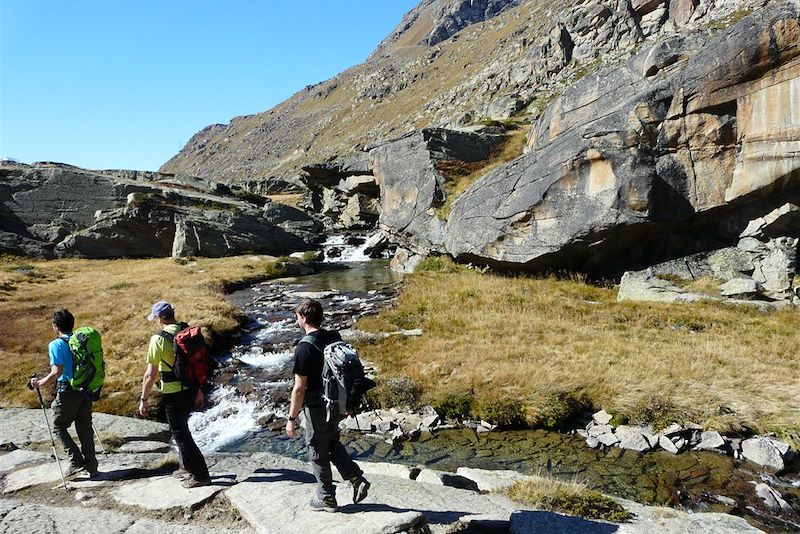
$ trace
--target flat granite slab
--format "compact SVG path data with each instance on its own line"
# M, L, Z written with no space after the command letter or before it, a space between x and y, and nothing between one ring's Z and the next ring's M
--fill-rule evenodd
M21 449L18 449L0 456L0 475L4 475L9 472L13 471L28 464L47 461L51 458L49 454Z
M169 476L159 476L130 482L115 489L111 492L111 496L118 502L125 505L136 506L150 510L165 510L175 508L186 508L190 509L198 507L226 488L229 483L224 485L215 483L214 485L189 489L183 487L179 479Z
M510 521L510 534L526 534L536 532L551 534L673 534L696 533L711 534L758 533L762 531L748 524L743 518L721 513L688 513L670 508L648 507L634 502L621 500L626 509L636 515L629 523L615 524L569 516L547 511L537 511L527 510L513 512Z
M183 525L151 519L141 519L118 511L95 508L88 509L84 506L58 507L22 503L18 501L2 499L0 503L0 533L23 533L72 534L82 532L96 532L105 534L207 534L211 531L215 534L246 534L251 531L247 527L234 530L217 526L199 525Z
M7 494L40 484L51 484L55 482L61 483L61 475L56 463L54 460L37 466L21 469L8 474L5 479L5 486L2 493ZM62 462L62 468L68 469L68 462Z
M138 440L134 441L130 441L123 444L117 449L116 453L131 453L166 452L170 451L171 447L169 443L159 441L147 440Z
M32 443L50 442L50 436L41 409L9 408L0 408L0 418L3 422L0 432L0 442L10 442L21 448ZM166 424L148 420L118 416L95 412L93 416L93 423L102 440L112 437L127 439L132 438L149 439L154 439L167 436L169 431ZM48 417L51 424L53 420L52 412L48 409ZM74 437L74 426L71 431Z
M445 526L476 515L506 521L517 506L501 496L481 495L475 492L423 483L391 476L369 475L371 485L368 498L360 504L352 504L352 495L349 484L339 484L338 498L340 506L339 513L310 512L308 504L315 492L314 477L306 471L282 468L265 468L257 470L246 479L224 493L256 531L273 534L322 531L329 533L373 533L400 532L424 521L433 526Z

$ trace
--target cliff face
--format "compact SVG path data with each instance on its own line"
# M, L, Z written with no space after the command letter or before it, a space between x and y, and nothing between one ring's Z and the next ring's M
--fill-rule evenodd
M311 248L320 237L322 226L301 211L225 185L196 178L156 173L118 170L92 171L67 165L42 163L34 165L0 164L0 252L48 258L70 256L94 258L184 256L220 256L253 252L280 255Z
M161 167L162 172L183 173L228 182L294 175L305 165L356 152L374 143L428 126L458 127L488 119L535 118L550 100L572 82L603 65L629 57L641 43L675 31L705 31L728 23L753 7L750 0L604 0L544 2L529 0L426 0L408 14L365 62L321 83L306 88L269 111L233 118L229 124L213 124L194 135L180 152Z

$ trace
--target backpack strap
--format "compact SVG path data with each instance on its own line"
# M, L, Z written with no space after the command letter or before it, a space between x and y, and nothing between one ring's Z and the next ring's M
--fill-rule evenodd
M169 365L162 357L161 362L168 367L170 371L162 372L162 381L171 382L177 382L181 380L173 373L174 365ZM157 335L168 341L173 347L173 351L176 358L177 358L177 354L175 352L174 344L175 334L171 334L162 329ZM188 323L181 322L176 324L180 327L177 333L189 327Z
M316 342L316 336L315 336L311 334L307 334L299 341L298 345L300 343L307 343L313 346L319 350L319 351L324 353L324 348L319 346Z

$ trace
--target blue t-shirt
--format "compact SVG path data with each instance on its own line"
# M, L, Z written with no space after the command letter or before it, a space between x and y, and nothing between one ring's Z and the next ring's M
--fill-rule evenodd
M67 341L72 333L60 336L56 339L50 342L48 348L50 365L59 365L63 366L63 370L62 375L57 378L58 382L68 382L73 376L73 357Z

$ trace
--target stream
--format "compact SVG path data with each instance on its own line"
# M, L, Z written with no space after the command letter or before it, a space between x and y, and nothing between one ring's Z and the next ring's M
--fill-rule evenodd
M589 449L578 435L542 430L509 430L478 433L468 427L421 434L417 439L391 444L376 436L366 436L356 432L342 433L342 440L356 459L367 461L384 461L453 472L461 466L488 469L509 469L528 474L545 474L564 480L578 480L599 491L648 504L673 506L699 512L708 511L732 513L746 518L752 525L770 532L800 532L799 517L780 515L768 509L755 493L753 484L767 481L794 509L800 509L800 481L796 463L788 475L777 477L761 473L734 458L713 452L693 451L676 455L663 451L641 453L617 448ZM389 269L387 260L370 260L357 247L347 247L343 238L337 237L327 241L325 250L334 249L333 259L326 253L326 268L318 274L262 283L229 295L229 301L243 309L250 320L235 348L219 359L220 369L215 375L217 386L209 397L209 409L193 415L189 423L198 445L205 451L236 452L271 452L305 460L304 440L289 438L283 432L292 382L293 347L301 336L292 309L301 298L308 296L321 300L325 309L325 328L348 329L360 316L376 313L395 299L398 276Z

